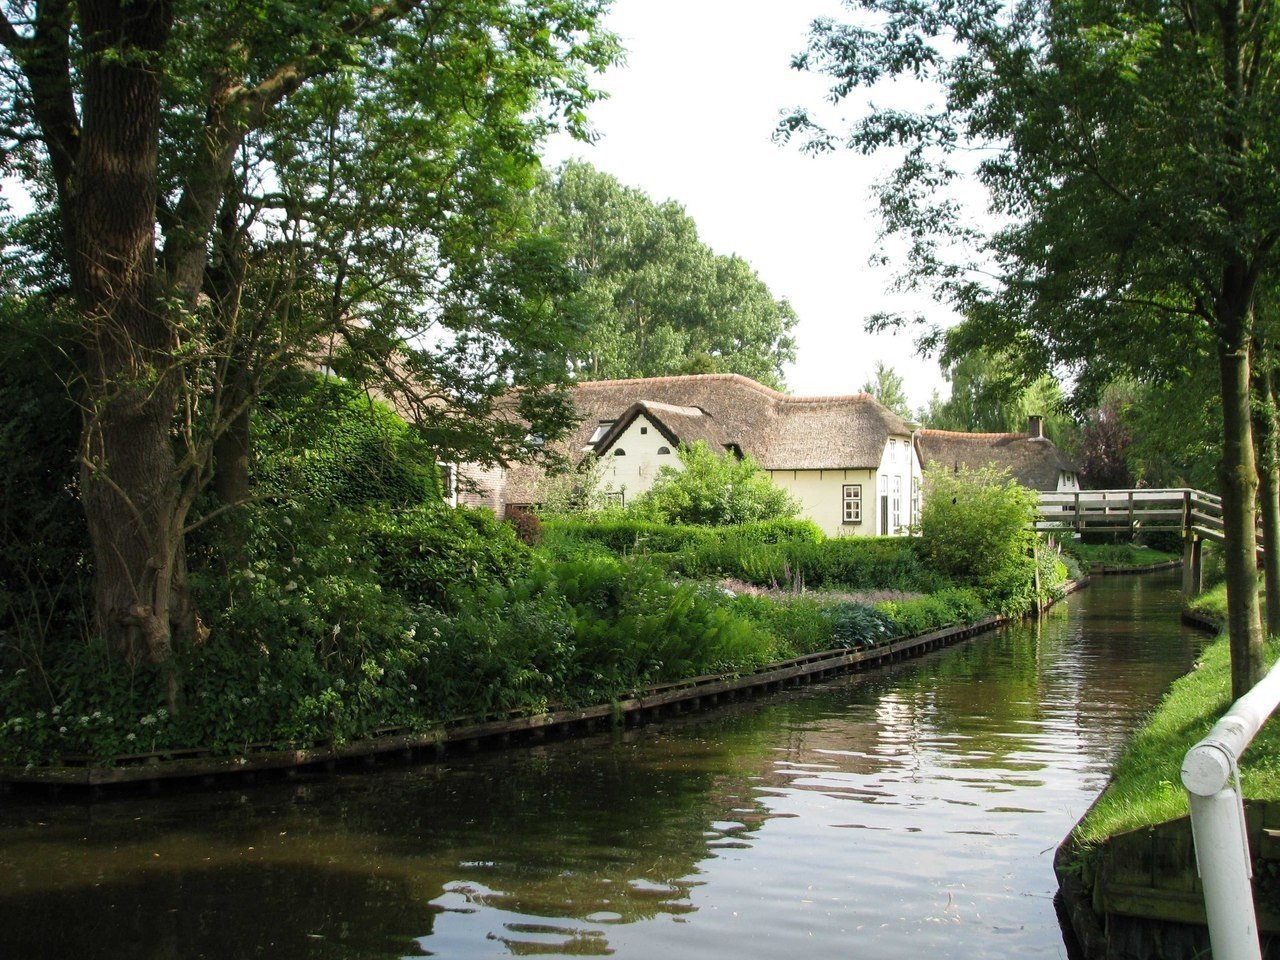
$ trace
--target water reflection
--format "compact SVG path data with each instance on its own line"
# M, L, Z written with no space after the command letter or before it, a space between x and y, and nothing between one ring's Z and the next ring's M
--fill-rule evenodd
M799 949L818 956L941 957L1064 955L1052 908L1051 850L1093 798L1125 733L1188 664L1201 639L1177 626L1176 581L1169 577L1106 582L1081 594L1040 624L1005 631L874 677L855 677L659 727L426 767L328 778L243 792L56 808L7 801L0 816L0 957L298 957L721 956L774 958Z

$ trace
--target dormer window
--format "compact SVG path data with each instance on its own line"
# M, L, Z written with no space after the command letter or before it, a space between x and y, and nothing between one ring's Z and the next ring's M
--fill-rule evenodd
M599 442L605 436L616 421L612 420L600 420L588 443L593 444Z

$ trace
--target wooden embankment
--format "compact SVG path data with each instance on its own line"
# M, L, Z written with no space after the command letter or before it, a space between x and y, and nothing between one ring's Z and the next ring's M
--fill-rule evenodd
M426 761L457 752L541 741L549 735L590 733L616 724L630 726L823 680L845 673L879 667L950 645L1008 623L1008 617L994 616L968 625L954 626L864 649L837 649L777 662L750 674L717 674L653 686L622 699L586 708L455 721L424 732L386 731L377 737L340 744L294 749L252 749L231 758L191 749L119 758L109 767L90 763L30 768L0 767L0 792L14 788L99 793L110 788L140 787L158 790L163 782L184 782L211 786L224 779L250 780L262 776L291 776L306 768L330 769L352 763L377 764L379 760ZM1087 579L1068 585L1068 594L1086 584Z

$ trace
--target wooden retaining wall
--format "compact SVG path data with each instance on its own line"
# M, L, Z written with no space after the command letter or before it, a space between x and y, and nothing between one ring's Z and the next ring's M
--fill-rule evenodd
M1083 869L1071 863L1080 853L1066 843L1055 860L1069 919L1085 955L1092 960L1189 960L1210 955L1202 887L1197 868L1189 818L1185 817L1113 836L1104 843L1101 851L1083 859ZM1264 943L1280 942L1280 838L1280 803L1252 801L1246 803L1246 821L1255 877L1255 908ZM1265 955L1280 956L1280 950L1272 946Z
M285 750L250 750L236 757L216 756L200 750L178 750L118 759L115 766L73 765L31 768L0 766L0 793L14 788L44 790L56 795L65 789L97 795L110 788L142 787L157 791L163 781L182 781L211 786L226 778L253 779L260 775L292 775L304 768L334 769L339 764L362 763L374 766L380 758L407 761L431 760L447 753L538 742L550 735L592 732L619 723L630 726L822 680L848 672L874 668L950 645L1008 623L1010 618L996 616L968 625L950 627L865 650L832 650L775 663L753 673L708 675L655 686L618 701L581 709L487 718L482 721L459 720L425 732L389 731L374 738L337 745ZM1088 578L1067 585L1068 594L1088 584Z

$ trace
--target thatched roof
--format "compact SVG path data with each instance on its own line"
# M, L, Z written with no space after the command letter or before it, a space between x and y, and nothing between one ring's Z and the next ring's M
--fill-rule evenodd
M732 444L770 470L873 469L879 466L889 436L909 437L913 427L869 395L798 397L783 394L738 374L712 374L579 383L572 388L573 402L582 420L563 448L572 459L606 448L642 413L673 443L706 442L715 450ZM534 501L538 469L516 466L508 477L508 501L516 503ZM601 426L607 424L608 431L591 443Z
M1063 456L1050 439L1019 433L966 433L925 429L918 431L916 440L920 460L927 470L933 462L948 470L956 470L962 467L975 470L991 464L1008 471L1017 482L1033 490L1048 491L1057 490L1060 472L1075 472L1078 468Z

